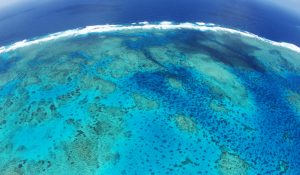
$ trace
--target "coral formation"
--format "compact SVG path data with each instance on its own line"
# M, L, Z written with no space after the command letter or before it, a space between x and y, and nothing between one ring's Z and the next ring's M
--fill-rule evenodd
M299 174L300 141L299 136L300 88L300 58L299 53L235 33L226 33L219 31L200 31L187 29L167 30L162 28L150 30L143 29L110 31L103 33L90 33L59 38L0 53L0 174L8 175L55 174L191 174L228 174L233 175L256 174Z

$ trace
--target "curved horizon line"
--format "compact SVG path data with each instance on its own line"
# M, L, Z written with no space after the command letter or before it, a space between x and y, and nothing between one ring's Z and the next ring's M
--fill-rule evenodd
M11 51L21 48L40 43L58 39L61 38L75 36L83 35L91 33L101 33L117 31L132 30L149 30L153 29L164 30L189 29L203 31L216 31L214 32L220 31L237 34L260 40L276 46L282 47L300 53L300 47L294 44L283 42L278 42L258 36L258 35L245 31L223 27L210 23L199 22L193 23L185 22L187 23L175 23L167 21L163 21L158 24L146 22L131 23L131 25L108 25L110 24L103 25L99 25L87 26L83 28L78 28L50 34L42 36L32 40L27 40L27 39L20 41L14 43L10 45L0 47L0 54Z

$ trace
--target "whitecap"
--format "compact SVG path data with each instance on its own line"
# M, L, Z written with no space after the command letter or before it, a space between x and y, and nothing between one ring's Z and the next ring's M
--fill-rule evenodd
M294 44L283 42L278 42L267 39L264 38L249 32L232 29L218 26L212 23L205 23L201 22L193 23L181 23L175 24L169 21L164 21L157 24L152 24L146 21L133 24L127 26L123 25L103 25L87 26L84 28L79 28L65 31L52 34L32 40L26 40L20 41L8 46L4 46L0 47L0 53L8 52L16 49L28 46L61 38L82 35L90 33L100 33L117 31L128 30L147 30L154 29L167 30L184 29L188 29L204 31L213 31L217 32L220 31L229 33L240 34L240 35L252 38L266 42L276 46L283 47L299 53L300 53L300 48Z

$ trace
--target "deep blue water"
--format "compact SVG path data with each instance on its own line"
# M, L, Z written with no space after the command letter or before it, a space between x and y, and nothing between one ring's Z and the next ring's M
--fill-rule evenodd
M216 23L227 27L236 28L248 31L272 40L288 42L300 45L300 18L277 8L252 2L240 0L175 0L115 0L88 0L83 2L78 0L66 0L62 1L54 0L54 1L42 3L23 3L7 9L0 11L0 46L18 41L46 34L89 25L104 24L123 24L144 21L160 21L167 20L177 22L195 22L199 21Z

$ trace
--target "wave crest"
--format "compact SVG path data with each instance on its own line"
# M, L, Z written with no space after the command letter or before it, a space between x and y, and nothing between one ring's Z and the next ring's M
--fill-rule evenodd
M242 31L234 29L227 28L216 25L212 23L205 23L201 22L191 23L180 23L176 24L168 21L163 21L156 24L145 21L144 22L134 23L130 25L103 25L87 26L84 28L79 28L51 34L39 38L34 40L25 40L17 42L11 45L5 46L0 47L0 54L24 47L61 38L82 35L90 33L100 33L116 31L129 30L137 30L141 29L146 30L155 29L164 30L187 29L197 30L202 31L220 31L230 33L239 34L243 36L260 40L276 46L283 47L299 53L300 53L300 48L294 44L283 42L278 42L267 39L246 31Z

